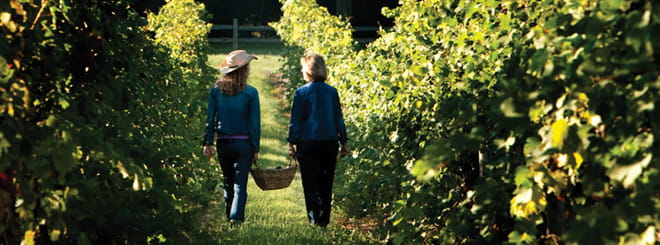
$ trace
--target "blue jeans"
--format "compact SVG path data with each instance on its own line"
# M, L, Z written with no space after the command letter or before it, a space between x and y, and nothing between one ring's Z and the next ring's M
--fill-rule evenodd
M313 224L325 227L329 224L332 198L332 188L333 184L338 151L338 141L308 141L297 144L296 156L299 161L306 206L309 221Z
M248 175L253 157L253 151L251 146L249 140L239 139L222 139L217 141L217 148L218 156L224 178L224 196L226 207L226 216L231 220L244 221L245 208L247 197L247 189Z

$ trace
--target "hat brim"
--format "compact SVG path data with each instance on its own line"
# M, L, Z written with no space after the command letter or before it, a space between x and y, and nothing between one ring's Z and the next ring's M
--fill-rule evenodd
M227 74L232 72L240 68L245 66L245 65L249 64L250 61L257 58L256 56L250 55L247 59L243 61L240 65L230 66L228 64L225 59L221 64L220 67L220 72L223 74Z

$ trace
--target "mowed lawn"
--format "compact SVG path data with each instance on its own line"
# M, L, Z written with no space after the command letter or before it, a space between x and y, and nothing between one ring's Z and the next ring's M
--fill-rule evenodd
M218 241L223 244L369 244L374 242L361 241L359 234L343 228L333 221L327 228L321 228L310 225L307 219L299 170L294 180L289 188L279 190L261 191L250 176L248 186L248 197L246 209L246 221L240 226L231 228L224 215L224 204L221 197L209 211L211 212L209 225L219 233ZM284 114L279 98L270 81L272 73L276 73L281 64L282 44L242 44L238 49L244 49L259 58L251 62L251 72L248 83L258 89L260 97L262 134L261 139L261 150L259 156L259 166L266 167L286 166L289 161L288 154L287 133L288 119ZM212 45L209 61L210 65L217 68L228 53L232 50L231 43L217 43Z

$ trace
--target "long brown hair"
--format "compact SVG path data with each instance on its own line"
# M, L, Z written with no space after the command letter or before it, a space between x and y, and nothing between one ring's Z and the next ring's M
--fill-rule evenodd
M247 82L250 68L249 69L249 63L242 67L224 75L217 81L215 86L224 94L229 95L234 95L239 93L243 91L247 86Z

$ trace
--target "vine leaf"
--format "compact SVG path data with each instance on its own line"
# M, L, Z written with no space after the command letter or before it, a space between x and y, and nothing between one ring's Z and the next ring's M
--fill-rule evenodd
M552 125L551 142L553 147L562 148L565 139L568 133L568 124L565 119L562 119L555 121Z
M642 160L632 164L628 165L619 165L610 169L607 174L611 178L618 181L621 181L624 187L628 188L632 187L635 181L641 174L643 169L648 166L652 159L652 155L650 152L649 154L645 154L645 156Z

